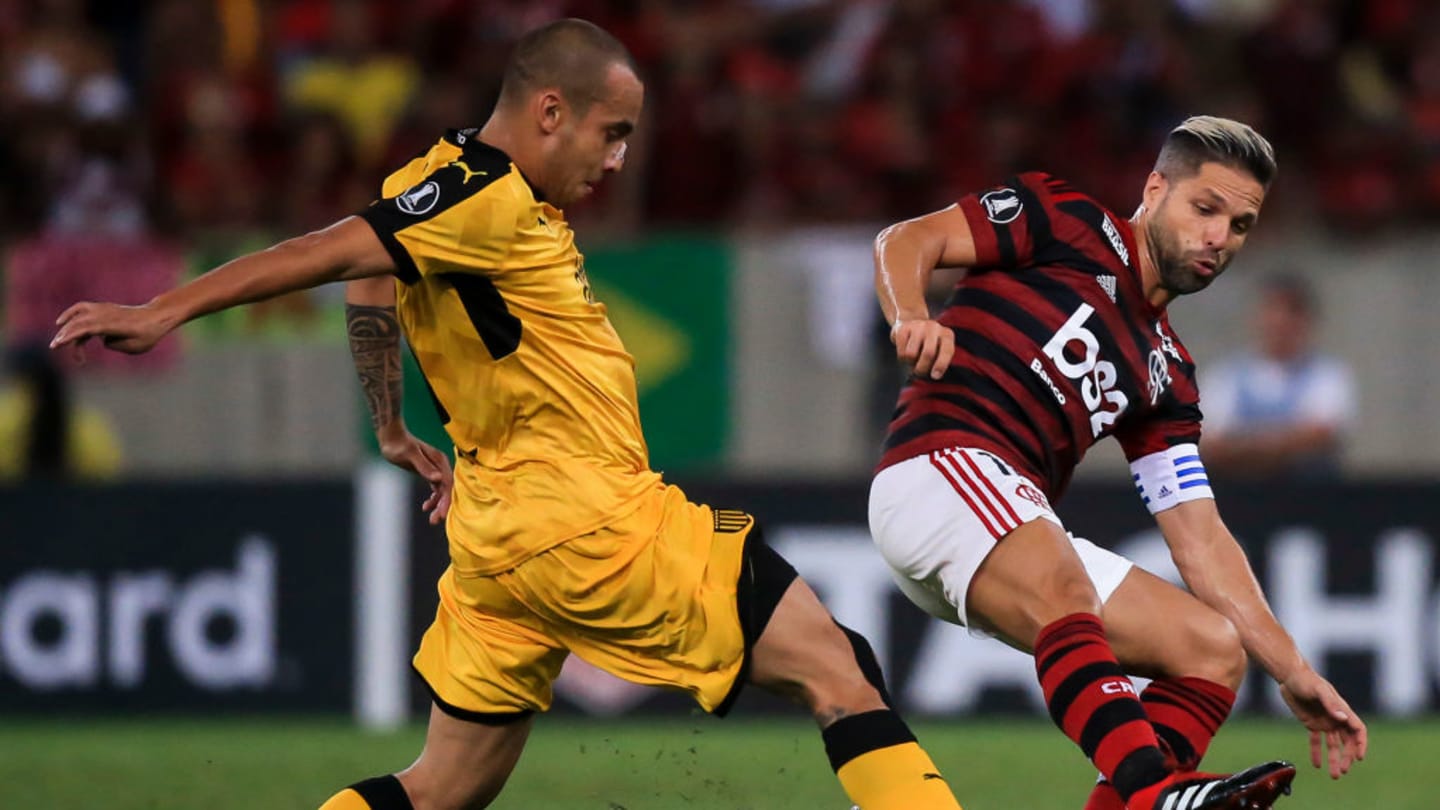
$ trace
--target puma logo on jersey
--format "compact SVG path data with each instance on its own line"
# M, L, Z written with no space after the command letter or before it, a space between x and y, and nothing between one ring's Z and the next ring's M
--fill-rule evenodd
M413 215L422 215L434 208L439 198L439 185L431 179L403 193L396 198L396 206L403 212Z
M482 171L473 170L459 158L446 165L459 168L464 174L462 181L462 185L467 184L472 177L480 176L481 177L488 176L488 172L481 170Z

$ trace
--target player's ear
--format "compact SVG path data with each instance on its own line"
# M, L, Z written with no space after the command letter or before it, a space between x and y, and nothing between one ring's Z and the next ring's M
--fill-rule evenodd
M551 134L558 130L566 113L566 106L557 90L547 90L537 95L534 108L538 126L544 134Z
M1158 171L1152 171L1147 178L1142 197L1142 204L1149 211L1155 211L1168 188L1168 179Z

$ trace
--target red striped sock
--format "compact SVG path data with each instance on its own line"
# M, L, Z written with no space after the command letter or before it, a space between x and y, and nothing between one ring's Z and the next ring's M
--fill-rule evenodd
M1225 686L1200 678L1184 677L1176 679L1161 679L1153 681L1143 692L1140 699L1162 745L1174 756L1176 770L1185 771L1196 770L1210 743L1235 704L1236 693Z
M1156 783L1169 774L1154 731L1128 677L1124 675L1108 643L1099 617L1089 613L1076 613L1051 623L1041 631L1035 645L1037 672L1053 721L1074 741L1125 800L1138 790Z

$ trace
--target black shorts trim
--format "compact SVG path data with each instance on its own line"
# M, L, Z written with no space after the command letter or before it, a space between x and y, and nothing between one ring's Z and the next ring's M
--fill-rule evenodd
M785 593L798 577L797 570L765 541L763 531L757 521L746 537L737 589L737 604L744 645L742 665L734 683L724 699L712 712L722 718L730 711L748 679L753 647L764 631Z
M441 699L422 674L412 663L411 667L417 677L425 687L435 705L444 713L459 720L491 726L505 726L524 720L535 714L535 710L519 710L512 712L487 713L463 709Z

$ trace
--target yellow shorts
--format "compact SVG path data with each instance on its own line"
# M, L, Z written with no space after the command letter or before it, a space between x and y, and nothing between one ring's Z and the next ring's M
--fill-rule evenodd
M632 682L687 691L707 712L723 705L735 686L745 657L746 641L737 609L737 589L746 539L755 523L748 514L689 503L680 489L669 485L636 512L599 531L566 542L497 575L471 576L448 568L438 583L440 602L435 620L426 633L412 662L443 710L461 717L548 710L553 700L552 685L570 651L601 669Z

